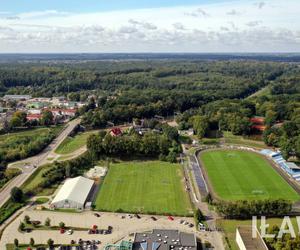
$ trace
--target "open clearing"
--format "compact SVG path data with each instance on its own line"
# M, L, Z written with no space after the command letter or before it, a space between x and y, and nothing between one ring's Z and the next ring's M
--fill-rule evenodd
M56 150L55 152L58 154L68 154L72 153L78 149L86 145L87 139L91 134L94 134L98 132L96 131L90 131L88 132L80 133L76 135L73 137L67 137L59 146Z
M257 148L265 148L267 147L264 143L263 141L256 140L249 138L241 136L235 135L228 131L224 131L223 134L226 145L227 144L243 145L245 146Z
M187 194L184 190L183 181L183 173L180 165L157 161L144 161L142 162L126 162L111 165L98 194L95 204L96 210L109 211L115 211L132 212L155 214L190 215L192 211L190 202Z
M267 199L287 199L292 201L296 201L300 198L296 191L270 166L268 161L262 156L252 152L235 150L213 150L202 152L200 155L201 160L208 175L210 183L214 191L219 198L224 200Z

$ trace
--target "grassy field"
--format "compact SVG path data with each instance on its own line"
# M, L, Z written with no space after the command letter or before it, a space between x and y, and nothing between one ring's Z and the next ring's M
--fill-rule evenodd
M56 150L55 152L59 154L68 154L72 153L78 149L86 145L87 139L90 135L97 132L98 131L90 131L88 132L80 133L73 137L67 137L59 146Z
M246 146L258 148L267 148L263 141L251 139L252 138L245 138L242 136L234 135L230 132L228 131L224 131L223 134L225 142L225 143L229 144L233 144Z
M95 204L96 210L111 211L137 212L141 213L158 214L189 215L192 211L191 205L187 194L184 190L183 182L183 173L180 165L157 161L144 161L142 162L126 162L111 165L98 194Z
M21 138L27 136L29 137L39 135L44 135L48 134L51 130L55 132L56 132L57 129L58 131L62 128L60 127L56 127L58 128L39 128L24 130L24 131L8 133L3 135L0 135L0 145L3 144L4 144L4 142L12 139L13 138Z
M224 231L225 236L227 239L228 244L231 250L239 250L239 248L236 243L235 239L236 235L236 228L239 226L251 226L253 221L249 220L227 220L221 219L217 221L217 223L218 227L222 228ZM266 223L269 224L270 228L275 225L280 226L282 222L282 218L268 218ZM297 222L295 217L291 217L291 221L295 230L297 234L298 233L297 231L298 227ZM259 230L260 222L260 218L257 218L257 227Z
M52 168L53 168L53 165L46 165L40 168L31 175L25 182L22 186L23 191L26 192L33 191L38 196L46 196L50 195L54 193L57 187L57 186L53 185L55 186L48 188L39 188L39 186L46 178L43 177L44 172L45 173Z
M268 161L261 156L253 152L233 150L214 150L203 152L200 156L210 180L210 182L214 190L218 197L225 200L260 199L275 199L282 198L294 201L299 200L299 196L295 190L269 165Z
M33 142L43 136L46 136L50 134L50 132L51 132L56 135L61 131L62 127L58 126L59 127L44 128L40 128L30 129L18 132L14 132L1 135L0 136L0 150L13 149L23 144L27 144L31 142Z

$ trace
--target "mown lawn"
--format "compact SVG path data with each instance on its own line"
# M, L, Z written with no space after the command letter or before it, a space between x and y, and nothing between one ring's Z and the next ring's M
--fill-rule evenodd
M78 149L86 145L87 139L91 134L96 133L98 132L96 131L90 131L88 132L80 133L76 135L73 137L67 137L59 146L56 150L55 152L59 154L68 154L72 153Z
M184 189L183 182L183 175L181 165L157 161L150 161L136 162L135 161L120 163L111 165L98 194L95 202L96 210L109 211L132 212L155 214L190 215L192 211L190 202L187 194Z
M224 200L232 200L277 199L281 198L293 201L297 201L300 197L294 189L271 167L266 159L255 153L246 151L230 150L214 150L203 152L200 156L201 161L203 162L211 184L218 197Z

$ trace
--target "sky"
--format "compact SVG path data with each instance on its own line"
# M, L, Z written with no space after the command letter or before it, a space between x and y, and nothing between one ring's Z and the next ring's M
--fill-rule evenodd
M300 0L294 0L228 0L150 0L37 0L0 0L0 53L96 53L133 52L195 52L206 53L259 52L300 52Z

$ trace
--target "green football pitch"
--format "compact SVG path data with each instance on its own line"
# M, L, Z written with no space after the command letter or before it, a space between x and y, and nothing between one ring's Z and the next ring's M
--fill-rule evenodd
M184 189L183 175L181 165L157 161L146 161L138 162L133 161L123 163L113 164L109 167L109 171L102 184L95 202L96 210L105 211L119 211L135 213L163 214L180 215L190 215L192 211L191 205L187 194Z
M214 191L219 198L225 200L230 200L279 199L287 199L292 201L296 201L300 198L297 192L271 167L269 162L264 157L252 152L235 150L213 150L200 153L200 159L204 166L209 178L209 181Z

